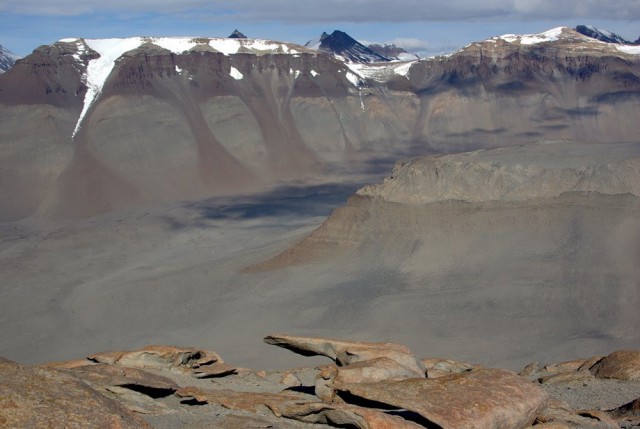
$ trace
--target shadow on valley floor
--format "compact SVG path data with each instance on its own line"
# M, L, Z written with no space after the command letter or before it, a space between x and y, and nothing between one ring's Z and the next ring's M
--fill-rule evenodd
M212 227L207 221L226 220L243 220L276 219L283 222L290 220L302 220L320 216L328 216L332 210L345 204L348 198L365 183L349 183L345 184L328 184L305 186L282 186L268 192L251 195L240 195L236 197L216 197L185 204L181 207L194 213L190 222L185 222L184 218L165 217L171 229L181 229L189 227Z

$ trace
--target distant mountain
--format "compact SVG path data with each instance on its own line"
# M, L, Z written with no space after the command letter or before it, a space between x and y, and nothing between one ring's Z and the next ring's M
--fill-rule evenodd
M20 57L7 49L0 45L0 73L3 73L11 68Z
M394 44L386 44L382 45L373 43L375 44L369 44L367 47L377 54L389 59L395 60L406 61L411 61L416 60L421 58L417 54L411 53L400 47Z
M576 31L584 35L598 40L603 42L629 45L634 44L640 44L640 38L634 42L629 41L619 35L615 33L610 32L606 30L599 29L590 25L579 25L576 27Z
M227 37L230 38L243 39L247 39L247 36L243 34L243 33L236 29Z
M363 63L388 62L390 59L373 51L373 50L354 39L346 33L336 30L331 34L324 33L317 39L307 42L306 47L324 52L332 53L344 57L348 62Z

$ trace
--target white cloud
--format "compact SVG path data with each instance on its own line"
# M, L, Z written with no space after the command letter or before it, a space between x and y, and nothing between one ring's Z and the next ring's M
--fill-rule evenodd
M112 12L127 13L195 13L212 18L222 17L260 21L267 20L289 22L375 22L497 20L505 18L516 19L559 19L584 18L632 21L640 19L640 0L618 0L606 3L601 0L451 0L444 2L437 0L399 0L392 2L385 0L325 0L321 2L314 0L236 0L231 2L227 0L186 0L178 2L174 0L111 0L107 3L103 0L46 0L23 0L12 2L0 2L0 12L21 13L37 15L75 15Z

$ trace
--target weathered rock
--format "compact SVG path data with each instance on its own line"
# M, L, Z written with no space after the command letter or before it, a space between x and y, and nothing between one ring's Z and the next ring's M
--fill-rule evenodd
M290 387L293 387L302 385L302 383L298 377L294 374L291 372L287 371L280 379L280 383Z
M178 389L176 395L189 401L190 400L197 404L204 404L209 403L218 404L226 408L234 410L240 410L254 413L258 412L260 407L281 403L285 401L297 400L300 398L294 395L281 393L255 392L240 392L226 389L214 390L206 390L191 386Z
M146 428L150 427L145 421L115 401L100 394L83 382L67 373L54 369L22 366L7 360L0 360L0 427L27 428L48 427L81 428Z
M335 387L344 384L349 384L367 382L374 382L386 380L400 380L410 378L424 378L424 374L413 370L385 357L359 362L344 367L333 365L321 370L316 379L315 386L315 390L316 396L325 401L333 401L336 399L335 394Z
M640 426L640 398L637 399L607 412L613 418L619 422L626 422L632 425Z
M425 367L427 378L434 378L450 374L464 372L472 370L475 366L471 364L450 359L434 358L424 358L422 361Z
M538 414L547 404L548 396L542 389L509 371L496 369L479 369L474 371L451 375L434 379L412 379L390 382L367 383L346 385L339 388L340 394L345 400L350 401L363 399L393 406L417 413L425 419L445 429L481 428L504 429L524 428L532 424Z
M424 373L424 367L422 363L407 347L393 343L378 343L345 341L327 338L302 337L276 334L267 336L264 340L266 343L282 347L304 356L313 356L318 355L332 358L340 367L363 361L384 357L394 361L418 373Z
M587 360L585 359L577 359L575 360L567 361L555 364L551 364L543 366L543 370L551 374L555 374L570 371L576 371L584 365Z
M538 372L542 365L538 362L532 362L528 364L517 374L524 377L527 377L532 376Z
M340 403L306 402L299 402L291 401L278 404L272 404L268 405L275 415L304 422L324 424L340 427L354 427L360 429L411 429L424 428L422 426L407 420L399 416L390 415L380 411Z
M576 429L580 428L589 429L615 429L619 426L604 412L596 410L573 410L564 402L557 400L551 400L546 407L537 418L535 428L541 427L546 428L554 427Z
M597 378L610 378L624 380L640 380L640 351L621 350L612 353L606 356L589 369Z
M87 365L80 367L76 367L66 370L89 384L96 389L105 388L112 386L116 386L125 387L147 395L153 397L160 397L167 396L175 392L180 387L174 381L166 377L158 375L136 368L121 367L104 364L97 364L95 365Z
M605 356L594 356L584 361L586 362L584 362L578 369L579 370L589 370L596 364L601 361L604 357Z
M209 365L203 365L192 368L193 375L197 378L211 378L222 377L233 374L237 374L237 368L223 363L216 363Z
M579 371L567 370L569 371L560 372L538 378L538 382L542 384L557 384L561 383L582 382L592 380L595 378L589 371L583 370Z
M135 368L147 368L161 370L175 370L182 371L218 363L225 363L218 354L214 352L195 348L184 348L162 345L151 345L135 351L107 352L92 354L86 358L92 361L112 365L117 364L123 366Z

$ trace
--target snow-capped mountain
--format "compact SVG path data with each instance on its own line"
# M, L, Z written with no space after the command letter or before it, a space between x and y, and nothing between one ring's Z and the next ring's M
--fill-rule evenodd
M236 29L227 37L230 38L247 39L247 36L238 30Z
M621 36L615 33L606 30L600 29L590 25L579 25L576 27L576 31L584 35L598 40L603 42L629 45L632 44L638 44L640 37L636 42L632 42L627 40Z
M17 55L0 45L0 73L3 73L8 70L14 65L16 60L20 59L21 57Z
M388 62L390 59L375 52L371 49L354 39L346 33L336 30L331 34L324 33L317 39L311 40L305 44L306 47L340 56L344 58L349 62L362 63Z
M389 59L393 60L404 61L413 61L421 58L417 55L409 52L405 50L405 49L394 44L380 44L375 43L367 45L367 47L377 54Z
M0 219L15 219L36 214L56 216L88 216L134 205L169 202L267 189L274 184L306 179L323 180L327 171L345 171L345 159L363 169L371 168L371 160L390 159L425 150L445 153L549 140L630 141L636 138L640 81L640 46L605 43L567 28L557 28L539 34L505 35L471 44L452 54L406 62L390 61L341 33L321 37L315 50L285 42L236 38L188 38L66 39L36 49L0 77L0 172ZM335 46L336 39L345 42L337 54L326 54L322 46Z

